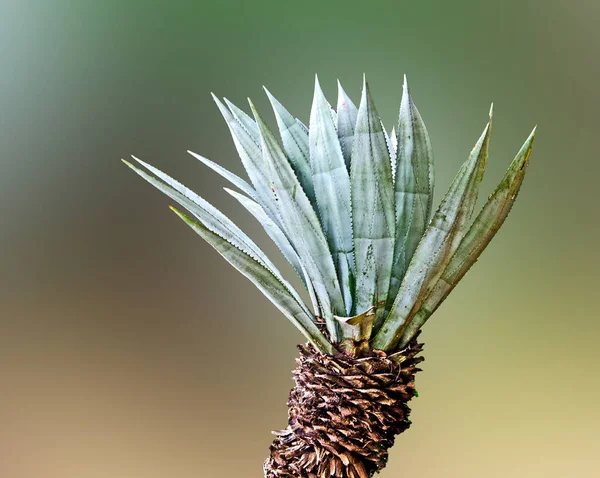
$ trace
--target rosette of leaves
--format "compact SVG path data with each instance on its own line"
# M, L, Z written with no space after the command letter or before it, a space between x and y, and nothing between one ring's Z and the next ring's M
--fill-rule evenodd
M214 98L228 126L248 178L243 179L197 153L189 153L230 182L235 189L224 188L257 220L302 280L309 304L253 240L214 206L170 176L134 157L136 165L125 162L138 174L187 210L187 214L171 207L179 217L257 287L306 338L294 374L295 386L290 394L288 427L278 432L263 469L266 477L368 477L384 467L395 436L410 426L408 401L415 395L414 379L422 347L417 341L418 332L478 258L506 219L522 184L534 140L535 129L515 157L501 181L476 217L472 218L487 159L492 123L492 113L468 158L460 168L437 210L432 208L434 173L432 148L427 129L411 97L405 78L397 128L386 132L365 79L358 109L339 84L337 106L330 106L317 79L308 128L267 91L280 133L277 139L251 101L252 117L226 99Z

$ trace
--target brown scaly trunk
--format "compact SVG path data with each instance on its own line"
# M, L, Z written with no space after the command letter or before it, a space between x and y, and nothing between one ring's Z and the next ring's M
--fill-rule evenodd
M288 428L273 433L277 436L270 448L270 455L264 464L265 478L368 478L385 467L388 455L387 450L393 445L395 436L410 427L408 401L415 395L414 374L421 369L416 366L424 359L418 356L424 344L418 344L415 338L402 352L391 355L378 351L372 351L368 356L357 358L343 354L333 355L322 354L310 346L299 346L301 356L295 360L299 367L293 372L295 385L291 392L288 404Z

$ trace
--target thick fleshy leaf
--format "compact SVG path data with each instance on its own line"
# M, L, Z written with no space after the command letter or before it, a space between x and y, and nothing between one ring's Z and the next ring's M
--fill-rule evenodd
M363 86L362 96L357 119L351 163L351 184L353 229L356 264L356 305L355 312L359 314L375 305L379 306L375 323L376 330L383 318L384 307L379 307L387 300L393 256L395 227L393 185L390 158L382 126L365 79Z
M347 170L350 171L350 163L354 138L354 134L358 112L358 109L345 92L340 82L338 80L337 122L337 132L341 149L343 154Z
M312 285L299 257L283 230L274 222L257 202L245 196L227 188L224 188L226 192L233 196L245 209L253 215L262 226L267 234L277 246L283 255L294 268L302 280L309 293L315 314L320 315L319 306Z
M265 171L260 143L260 138L254 138L231 111L213 94L213 98L218 107L230 130L234 143L244 167L256 192L256 195L261 205L269 212L272 217L276 216L277 208L271 193L269 181Z
M273 195L279 210L282 224L290 240L305 266L322 309L329 333L335 342L339 337L336 323L333 318L333 314L344 315L345 307L332 257L329 250L327 240L321 228L318 217L279 144L253 104L250 104L259 128L265 167L269 176Z
M399 348L405 346L441 304L473 265L501 227L513 206L524 178L533 144L535 133L535 128L509 167L502 180L481 211L460 243L456 251L437 282L405 329L399 344Z
M313 321L313 318L280 281L272 272L261 263L204 225L193 220L175 209L171 208L182 220L211 245L233 266L253 283L300 331L315 347L325 353L335 353L335 349L327 340Z
M264 87L273 108L280 133L284 150L297 176L299 181L312 204L316 209L316 201L310 163L309 142L309 138L308 131L304 125L290 114L288 110Z
M194 157L226 179L243 192L252 198L257 198L257 194L253 187L244 180L220 165L198 154L188 150L187 152Z
M320 219L336 268L346 307L345 314L349 315L352 310L353 298L354 272L355 267L354 260L350 192L350 180L329 106L316 78L314 97L310 118L309 135L310 157L313 180Z
M399 117L399 123L397 141L397 167L395 175L396 229L396 236L394 264L387 305L387 310L390 310L412 257L422 237L429 220L433 196L434 178L433 155L428 133L424 123L409 93L407 82L405 77Z
M412 311L417 311L422 302L438 279L458 246L464 232L464 226L471 216L477 198L478 188L484 172L491 129L491 119L471 153L469 159L463 164L427 228L417 248L404 277L398 294L384 323L372 342L373 348L391 351L396 348Z

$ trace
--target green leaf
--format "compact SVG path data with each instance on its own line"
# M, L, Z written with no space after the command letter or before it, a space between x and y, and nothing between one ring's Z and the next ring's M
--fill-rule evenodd
M326 238L322 230L317 216L284 153L270 130L251 101L251 107L259 128L265 167L269 176L273 194L280 213L282 224L289 238L300 257L310 277L326 321L328 329L333 341L338 341L338 330L332 314L343 315L345 307L335 269Z
M473 265L501 227L513 206L523 181L528 164L533 144L535 133L535 128L512 162L502 180L481 211L460 243L456 251L437 282L405 330L400 341L399 348L405 346L441 304Z
M313 321L312 317L273 273L261 263L225 239L202 224L193 220L174 208L171 208L182 220L211 245L232 265L255 285L300 331L306 338L310 342L323 353L333 354L337 351L327 340Z
M469 159L463 164L427 228L405 274L400 290L383 325L372 342L372 348L390 351L396 348L404 331L404 327L410 317L412 312L416 313L422 302L438 279L461 240L465 224L471 216L477 197L478 187L484 172L491 129L491 116L490 121L470 155Z
M393 256L395 227L393 182L390 159L383 129L367 84L365 79L363 86L362 96L357 119L351 163L351 185L353 228L356 264L356 312L360 313L375 305L380 306L387 300ZM384 308L378 307L374 330L382 323Z
M353 302L353 292L351 287L354 283L354 260L350 192L350 181L334 123L330 113L330 108L316 77L314 97L310 118L309 139L312 174L319 214L323 230L327 239L336 269L345 304L344 316L351 313Z
M403 278L414 253L424 233L429 219L433 196L434 178L433 155L430 140L424 123L410 95L405 75L400 109L397 142L397 167L395 177L396 222L396 236L394 264L387 306L389 312L398 292Z
M337 132L341 148L344 158L347 170L350 171L350 163L354 138L354 134L358 112L358 110L352 101L345 92L341 84L338 79L337 124Z
M245 209L253 215L262 226L267 234L277 246L283 255L294 268L302 280L309 293L315 314L320 315L319 305L316 298L310 279L299 257L285 233L268 215L260 205L255 201L245 196L227 188L224 188L226 192L233 196Z
M264 88L273 108L280 133L284 150L298 179L314 208L316 208L316 201L311 169L310 163L309 142L309 138L308 131L304 125L290 114L276 98L265 88Z
M235 186L247 195L255 199L257 198L257 194L253 187L244 180L216 163L198 154L188 150L187 152L194 157L203 163L216 172Z

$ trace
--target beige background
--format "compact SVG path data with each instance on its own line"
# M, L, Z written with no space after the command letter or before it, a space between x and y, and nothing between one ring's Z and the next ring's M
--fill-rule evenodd
M381 114L389 127L396 121L403 73L408 73L412 92L431 133L437 164L437 201L483 129L490 101L495 101L495 122L490 161L481 197L490 192L535 123L539 133L521 197L501 233L425 329L426 361L417 383L420 397L413 402L412 430L400 437L382 477L590 477L598 475L600 328L597 305L599 281L598 144L600 5L596 0L297 2L6 1L0 0L0 474L4 478L136 478L259 477L273 429L285 426L285 406L299 335L252 286L168 211L169 201L129 172L118 160L133 153L183 180L221 208L274 253L261 231L220 188L225 183L184 152L189 148L241 172L228 131L210 97L210 90L243 106L250 95L272 122L261 86L265 83L294 113L307 122L315 71L333 101L337 76L357 101L363 71L367 72Z

